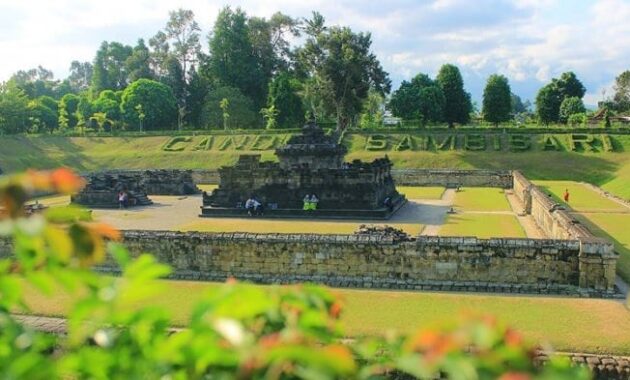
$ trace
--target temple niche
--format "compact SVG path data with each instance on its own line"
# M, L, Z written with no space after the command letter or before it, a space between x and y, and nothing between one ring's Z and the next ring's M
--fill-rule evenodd
M209 217L232 216L247 214L244 207L248 198L253 197L263 204L265 217L300 217L388 219L406 202L405 198L397 192L391 174L392 163L386 156L368 163L357 160L350 162L343 161L348 149L337 141L337 136L329 135L314 122L309 122L303 128L301 133L290 138L287 144L274 151L280 162L261 161L260 155L241 155L235 166L219 168L220 182L219 187L210 194L204 193L201 216ZM314 194L319 200L316 210L303 210L303 200L305 196Z

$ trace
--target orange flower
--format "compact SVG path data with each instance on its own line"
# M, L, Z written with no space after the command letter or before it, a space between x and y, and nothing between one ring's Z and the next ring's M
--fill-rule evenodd
M510 328L508 328L505 332L504 339L505 341L507 346L515 347L520 345L523 341L522 335L516 331Z
M99 236L112 240L117 241L121 240L122 236L120 231L109 225L105 223L85 223L86 227Z
M509 372L504 374L498 379L501 380L531 380L531 376L530 375L526 373L514 372Z
M50 175L51 182L55 190L61 193L66 194L72 194L78 192L85 184L85 180L81 177L77 175L72 171L66 168L61 168L53 171Z

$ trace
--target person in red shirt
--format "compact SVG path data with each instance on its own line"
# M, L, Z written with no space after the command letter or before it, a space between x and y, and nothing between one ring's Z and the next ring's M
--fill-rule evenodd
M563 197L564 200L567 204L569 201L569 199L570 195L568 189L565 189L565 191Z

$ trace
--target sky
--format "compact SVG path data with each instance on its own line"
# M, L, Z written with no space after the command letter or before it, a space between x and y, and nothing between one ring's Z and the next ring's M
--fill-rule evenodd
M169 11L179 8L192 9L203 32L203 47L207 49L206 37L219 11L224 5L239 6L249 15L268 17L279 11L294 17L308 18L315 9L325 16L327 24L349 26L355 31L368 31L372 33L373 49L393 81L393 88L421 71L434 77L443 63L453 63L461 68L466 88L476 102L480 101L487 76L497 72L508 77L513 91L524 99L533 100L538 88L565 71L574 71L587 88L585 104L594 105L605 96L611 96L615 76L630 68L630 0L424 0L236 0L228 1L206 0L0 0L0 81L6 80L17 70L42 66L53 71L56 78L65 78L72 60L92 61L98 47L103 40L121 42L132 45L140 38L147 40L165 26Z

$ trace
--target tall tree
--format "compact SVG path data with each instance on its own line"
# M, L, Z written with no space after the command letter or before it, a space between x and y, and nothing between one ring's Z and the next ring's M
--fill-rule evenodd
M613 102L615 109L620 112L626 112L630 111L630 70L626 70L618 76L617 76L615 80Z
M67 117L67 124L68 128L75 128L78 122L78 118L77 114L78 106L80 99L78 95L72 94L66 94L60 99L59 106L60 110L63 108L66 113L67 111L66 119Z
M576 97L581 99L584 95L586 91L585 87L580 80L576 77L575 73L571 72L566 72L561 74L560 78L551 80L563 101L567 97Z
M513 93L511 93L511 103L512 113L516 114L528 112L529 110L529 101L523 102L521 98L517 95Z
M166 38L171 44L171 53L179 62L182 72L184 76L188 75L189 68L196 63L201 47L199 38L201 29L195 20L193 10L180 9L169 12L169 20L164 30L164 34Z
M67 78L72 88L76 93L81 92L87 90L90 86L92 75L93 67L90 62L80 62L75 60L71 62L70 71L68 78Z
M132 54L133 50L130 46L122 44L118 42L110 42L104 41L97 52L93 63L93 67L90 91L95 99L101 91L109 89L114 90L121 90L125 88L129 82L128 74L125 63Z
M483 96L482 111L484 120L493 123L498 126L499 122L504 122L510 120L512 107L511 89L507 77L502 75L494 74L488 78L484 91Z
M250 98L243 95L238 88L230 87L220 87L209 92L206 98L202 114L202 122L205 128L212 129L241 129L260 128L262 125L262 118L258 112L252 111L255 109Z
M237 88L242 94L251 98L258 109L266 102L266 91L264 78L261 68L256 59L250 37L250 30L246 14L239 8L233 10L229 7L225 7L220 11L209 38L209 46L210 56L208 64L209 77L216 81L218 86L225 86Z
M203 126L201 117L205 98L207 96L209 89L209 85L206 79L193 67L191 67L187 93L186 94L186 102L187 112L185 116L185 120L186 124L191 125L198 128L202 128Z
M535 102L537 115L540 122L546 125L552 123L557 122L559 118L559 110L562 99L559 93L553 84L551 83L545 86L544 86L538 91Z
M390 92L391 82L374 53L370 51L372 41L370 33L355 33L347 27L332 27L327 29L313 28L315 34L310 34L300 55L304 65L307 69L311 76L316 76L327 89L325 99L334 110L336 117L338 130L344 130L349 124L356 123L370 88L382 95ZM319 21L313 20L313 24L317 25Z
M8 82L6 83L0 83L0 134L9 134L25 132L28 126L28 97L23 90L13 83Z
M470 113L472 109L472 105L470 95L464 89L463 79L458 68L451 64L445 64L440 69L436 79L442 90L445 98L444 115L446 121L451 128L456 123L464 124L468 122L470 118Z
M42 96L56 97L56 90L59 85L59 82L54 80L53 72L40 66L39 67L27 70L21 70L12 75L9 81L15 84L18 88L22 89L27 96L32 99L38 98Z
M275 126L279 128L295 128L301 126L304 121L304 117L305 113L303 108L302 101L298 94L299 90L299 82L286 72L282 72L276 76L270 84L268 99L268 108L272 107L276 111L275 120Z
M560 106L565 99L573 97L580 99L584 96L586 89L573 72L565 72L558 78L553 78L549 84L540 89L536 99L537 112L540 122L547 124L560 121Z
M153 79L155 75L152 71L150 63L151 63L151 57L150 52L143 39L139 39L130 56L125 60L125 69L127 73L128 80L130 83L139 79L145 78L146 79Z
M443 120L445 100L441 87L426 74L419 73L409 82L404 80L401 85L392 95L389 105L394 115L409 120L421 120L424 122L437 122Z

